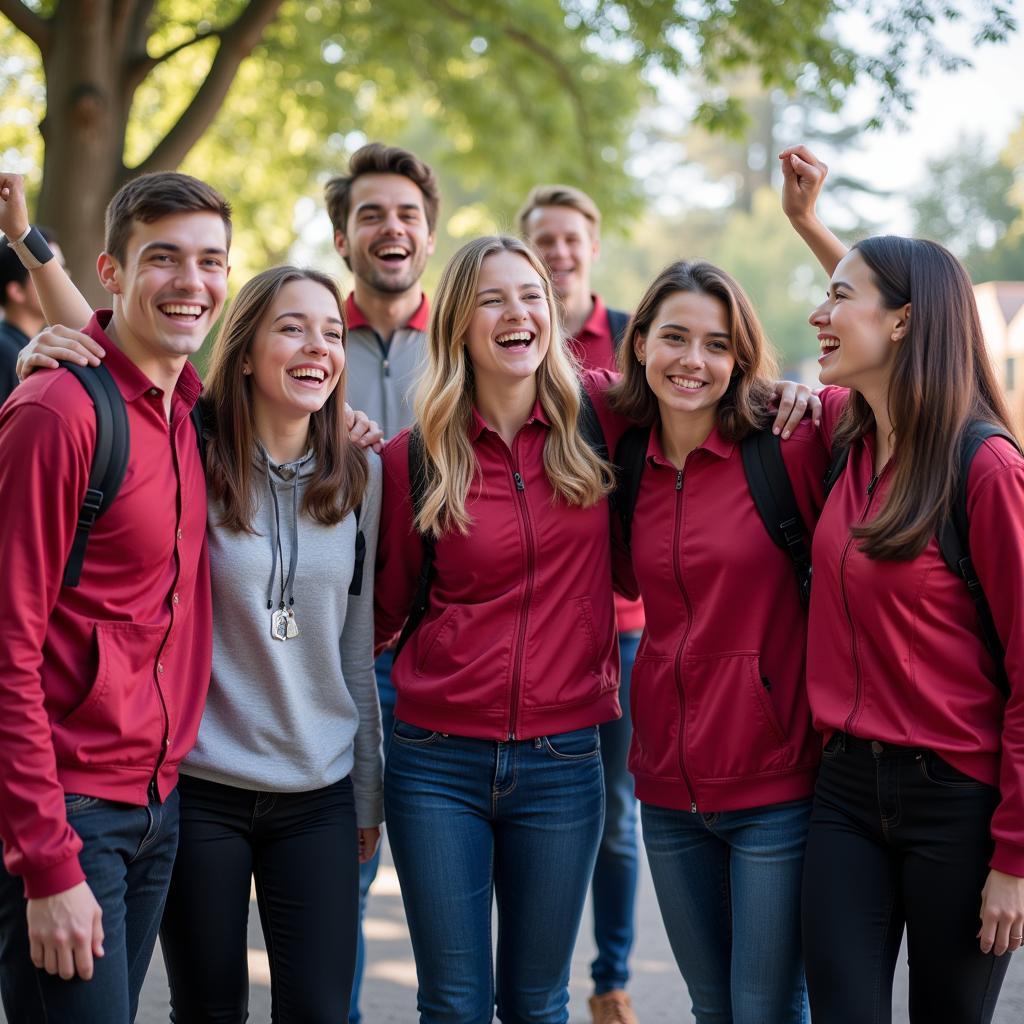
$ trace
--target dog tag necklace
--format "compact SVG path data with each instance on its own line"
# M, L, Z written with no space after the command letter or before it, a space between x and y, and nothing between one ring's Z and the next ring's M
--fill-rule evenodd
M274 639L283 642L300 636L294 610L294 599L293 586L297 563L297 552L298 540L297 533L298 491L297 487L293 487L293 534L287 582L284 573L284 563L280 532L280 514L276 490L271 479L270 486L273 500L275 521L275 543L273 551L273 562L270 589L268 596L268 610L272 610L271 621L271 634ZM279 564L280 568L278 607L273 609L272 593Z

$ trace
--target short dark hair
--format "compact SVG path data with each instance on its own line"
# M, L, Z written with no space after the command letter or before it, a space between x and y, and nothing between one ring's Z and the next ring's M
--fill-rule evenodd
M553 206L559 206L575 210L587 220L592 238L598 238L600 233L601 219L600 210L592 198L581 190L572 186L559 184L537 185L531 190L517 214L517 221L521 237L528 238L528 222L531 214L537 209Z
M224 222L228 246L231 240L231 208L226 199L211 186L191 176L177 172L155 172L136 177L121 187L107 206L104 251L119 262L123 263L134 222L151 223L171 214L193 212L212 212L219 215Z
M325 199L329 216L336 231L345 232L350 208L351 193L354 182L361 176L373 173L394 174L407 178L419 188L423 196L425 215L430 232L434 232L438 217L440 202L438 182L432 169L415 155L405 149L376 142L367 144L355 152L350 159L348 175L333 177L325 187Z
M27 282L30 273L22 264L17 254L6 242L0 243L0 308L6 308L8 303L7 289L9 284L15 283L24 286ZM56 235L48 228L37 226L46 241L57 243Z

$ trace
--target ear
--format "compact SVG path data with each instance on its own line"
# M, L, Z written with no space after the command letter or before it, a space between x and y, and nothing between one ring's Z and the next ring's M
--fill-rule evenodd
M643 366L646 358L645 351L645 336L638 330L634 332L633 345L634 354L638 362Z
M2 305L20 305L26 303L27 293L26 286L16 281L8 281L3 299Z
M595 262L600 258L601 245L599 236L593 236L591 245L592 255L592 261Z
M891 341L896 342L902 341L906 336L909 330L911 315L911 304L907 303L900 310L896 311L897 318L895 322L891 336Z
M343 258L348 258L349 254L347 242L347 238L343 231L339 229L334 231L334 246L339 255Z
M248 355L243 359L242 368L242 374L246 376L251 375L252 371L252 367Z
M435 232L431 232L427 237L426 251L428 256L432 256L435 252L436 240Z
M108 293L115 295L121 294L123 289L121 278L121 266L110 253L102 252L97 259L97 271L101 284Z

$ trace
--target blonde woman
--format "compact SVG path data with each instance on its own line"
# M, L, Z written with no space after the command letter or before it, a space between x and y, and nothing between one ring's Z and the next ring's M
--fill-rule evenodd
M603 792L597 725L618 716L618 671L609 538L609 466L576 430L581 406L581 380L561 336L548 275L535 254L513 238L489 237L469 243L453 257L442 277L429 330L429 364L417 400L417 427L394 438L384 451L384 492L376 592L377 642L394 637L411 613L427 536L432 538L433 568L425 612L395 661L396 718L385 778L386 815L417 963L421 1023L476 1024L497 1017L504 1021L566 1022L570 960L602 828ZM609 384L608 374L587 373L582 386L594 397ZM491 905L496 895L498 912L497 966L491 955ZM423 473L415 513L410 481L410 438L415 474ZM615 427L601 412L608 444Z

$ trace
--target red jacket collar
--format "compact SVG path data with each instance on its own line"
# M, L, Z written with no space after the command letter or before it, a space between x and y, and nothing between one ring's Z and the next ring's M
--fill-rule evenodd
M348 330L372 327L355 302L354 293L349 293L345 303L345 317ZM429 305L427 297L423 293L419 306L406 324L406 328L418 331L426 331L429 323Z

